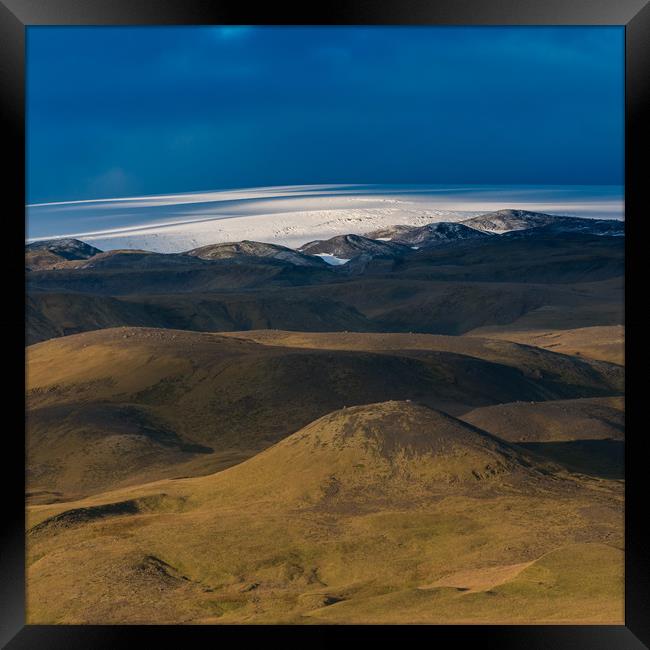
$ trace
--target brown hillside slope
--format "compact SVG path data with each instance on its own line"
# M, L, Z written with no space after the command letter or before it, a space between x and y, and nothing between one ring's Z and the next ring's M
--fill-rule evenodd
M513 442L546 442L553 441L611 439L622 440L624 436L624 397L613 397L552 401L537 403L521 402L484 407L469 412L461 416L462 420L491 432L503 439Z
M28 542L28 619L30 623L108 623L367 622L596 622L619 623L622 619L622 526L620 486L604 481L592 481L565 474L525 456L513 447L448 416L408 402L391 402L350 408L331 413L242 464L210 476L159 482L100 495L77 503L30 507Z
M606 478L624 479L624 435L625 421L623 397L614 397L538 402L519 402L476 409L461 416L463 420L489 431L503 439L518 443L522 447L560 464L570 471Z
M431 337L422 349L411 348L406 338L395 340L406 348L346 350L272 346L220 335L137 328L117 328L55 339L28 347L28 482L30 491L63 492L63 496L80 495L126 483L214 471L253 454L335 408L391 399L409 399L453 413L461 413L476 407L519 400L529 401L614 394L622 389L622 368L602 363L585 361L507 342L460 341L460 347L443 337Z
M200 331L228 331L275 328L298 331L415 332L458 335L487 326L505 326L519 330L547 330L617 325L623 322L622 278L575 284L532 284L512 281L488 282L406 278L391 271L385 277L348 275L328 270L274 263L247 265L212 262L208 268L188 268L187 273L170 273L168 268L139 270L128 267L118 270L56 271L30 274L28 324L29 342L104 327L141 325ZM88 314L85 306L93 298L93 312ZM94 313L100 309L104 313L98 321Z
M611 326L598 326L573 329L553 329L547 330L541 329L519 330L516 326L492 327L481 327L465 335L507 340L540 347L562 353L575 355L624 365L624 339L625 329L623 325L613 325Z
M549 370L555 365L564 363L568 355L575 353L543 345L538 346L533 342L509 340L507 333L498 333L493 340L489 335L481 336L477 334L459 336L413 333L308 332L298 332L273 329L274 330L256 330L220 333L225 336L254 341L266 345L290 347L340 350L388 351L393 350L433 350L450 352L502 363L525 363L528 359L536 358L536 363L547 363ZM558 352L561 356L546 356L536 357L532 348L541 347L552 352ZM621 371L614 369L607 365L595 364L601 368L608 368L618 375ZM587 360L598 360L585 353ZM591 329L610 329L608 328L587 328Z

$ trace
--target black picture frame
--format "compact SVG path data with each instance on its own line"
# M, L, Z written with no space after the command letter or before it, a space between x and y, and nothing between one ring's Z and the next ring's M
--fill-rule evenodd
M25 648L111 648L154 645L157 641L189 647L217 643L232 633L245 640L259 634L266 642L277 639L282 632L306 640L311 631L324 640L355 631L349 626L311 627L258 626L220 627L194 626L25 626L24 477L24 385L24 344L24 325L16 315L25 314L24 274L25 154L24 99L25 27L33 25L262 24L539 25L625 25L626 57L626 169L625 180L626 250L626 521L625 626L412 626L407 630L383 625L379 631L384 640L404 640L414 633L423 634L427 642L442 648L474 643L490 648L564 649L616 650L650 647L650 546L643 532L649 442L645 427L633 427L641 408L641 390L632 379L643 362L637 348L641 343L642 317L633 300L632 291L643 282L641 262L642 226L646 213L644 159L650 149L647 114L650 95L650 4L648 0L341 0L298 6L273 3L258 6L227 1L193 0L0 0L0 90L3 132L1 154L5 161L5 188L2 215L5 228L5 269L10 272L13 297L1 319L5 346L16 366L5 374L7 407L17 415L18 426L4 425L4 473L8 480L2 504L2 531L0 561L0 644L13 650ZM362 633L366 639L377 629L364 626Z

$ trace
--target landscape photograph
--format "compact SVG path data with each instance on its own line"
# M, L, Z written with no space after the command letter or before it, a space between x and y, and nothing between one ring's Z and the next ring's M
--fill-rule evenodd
M28 624L369 625L622 625L624 621L625 364L624 37L623 27L358 27L320 26L52 27L27 28L26 71L26 612Z

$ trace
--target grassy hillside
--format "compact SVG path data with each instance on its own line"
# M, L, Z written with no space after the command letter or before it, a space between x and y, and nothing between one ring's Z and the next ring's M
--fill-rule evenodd
M463 420L489 431L503 439L513 442L540 442L607 439L622 440L624 436L624 399L620 397L564 400L539 403L529 403L521 402L484 407L469 412L461 416Z
M304 332L284 331L275 329L232 332L221 332L222 336L254 341L267 346L279 346L293 348L305 348L366 351L429 350L459 354L529 370L533 373L537 370L550 376L554 373L560 374L572 364L580 364L581 359L572 359L567 354L549 354L527 344L519 344L500 338L438 335L410 333ZM586 364L603 372L608 372L617 377L623 377L623 371L609 363L592 362L586 354ZM564 381L568 375L563 374Z
M212 472L254 454L324 414L341 407L393 399L408 399L452 413L462 413L476 407L520 400L534 401L615 394L622 390L622 368L600 362L590 362L509 342L447 337L419 337L411 344L406 337L375 335L324 334L313 337L313 347L262 344L237 337L156 329L116 328L60 338L30 346L27 353L28 417L28 484L30 492L60 492L59 498L83 494L122 484L171 476Z
M541 402L520 402L480 408L469 412L461 416L463 420L489 431L505 440L518 443L520 447L561 465L570 471L597 477L616 479L624 479L624 439L625 421L623 397L612 397Z
M622 623L622 492L616 483L570 475L451 417L407 402L388 402L332 412L241 465L209 476L153 483L101 495L74 503L31 507L28 534L29 623L266 622L424 622L429 623L502 622Z
M490 236L419 250L382 244L382 256L362 255L337 268L293 250L244 241L170 256L141 251L97 252L74 240L28 248L27 355L27 611L30 624L239 623L623 624L624 372L622 346L624 238L544 231Z
M586 327L574 329L535 329L523 330L517 329L517 325L512 325L499 327L490 326L479 328L468 334L474 336L503 339L535 346L560 352L624 365L624 343L625 329L623 325L601 326Z

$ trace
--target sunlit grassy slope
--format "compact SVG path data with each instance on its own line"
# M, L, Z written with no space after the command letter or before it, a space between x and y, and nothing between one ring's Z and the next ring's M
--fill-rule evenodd
M55 339L28 347L28 485L32 501L74 498L107 489L161 478L205 474L222 469L251 456L325 414L343 407L393 399L408 399L458 415L474 408L519 400L537 401L619 394L623 386L623 368L612 364L581 359L511 342L467 337L396 334L253 332L225 335L143 328L115 328Z
M623 618L622 491L620 483L570 473L466 423L426 407L402 400L348 408L329 413L240 465L209 476L156 482L106 493L77 502L34 506L29 511L28 552L28 616L30 623L225 623L229 622L428 623L621 623Z
M624 365L624 325L582 327L573 329L541 329L533 327L524 330L519 323L498 327L491 326L482 327L472 331L470 335L475 336L507 340L532 345L562 353L606 361Z

